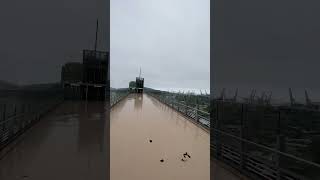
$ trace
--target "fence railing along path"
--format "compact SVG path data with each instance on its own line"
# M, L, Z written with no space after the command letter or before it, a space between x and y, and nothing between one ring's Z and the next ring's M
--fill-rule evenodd
M110 90L110 106L111 108L123 99L128 95L130 94L130 93L129 89L112 89L114 90Z
M220 101L213 101L213 107L212 124L214 124L211 128L211 155L216 159L220 160L237 169L242 173L254 179L281 180L307 180L320 179L320 164L301 157L284 150L284 146L289 146L287 142L289 138L282 121L288 122L288 118L285 113L281 116L280 110L272 109L272 107L259 107L245 104L235 103L231 103ZM262 126L264 129L253 128L258 121L264 120L270 127L266 125ZM266 131L270 133L263 137L259 137L259 133ZM275 139L273 143L267 143L268 138ZM257 142L253 139L260 139L266 143ZM230 124L233 124L233 126L234 131L230 130ZM267 118L263 120L262 115Z
M187 105L177 101L176 100L166 96L159 95L155 93L149 92L146 93L157 99L161 102L171 107L184 115L188 117L195 122L200 125L204 128L208 130L210 129L210 113L206 112L194 107L191 107Z
M0 151L2 149L35 123L39 121L40 117L44 115L49 111L59 104L63 102L63 92L59 89L52 89L54 90L22 91L18 90L14 92L0 92L2 97L0 97Z

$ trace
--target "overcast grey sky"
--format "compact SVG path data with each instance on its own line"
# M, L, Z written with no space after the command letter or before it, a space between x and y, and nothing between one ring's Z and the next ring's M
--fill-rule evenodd
M82 56L81 51L84 49L94 49L96 19L99 18L100 23L98 47L99 51L108 49L108 43L109 27L107 26L109 17L107 15L109 10L106 0L30 0L26 1L8 0L1 2L0 8L0 20L1 24L0 33L0 80L3 80L19 84L45 83L58 82L60 81L61 68L64 63L68 61L82 61ZM71 59L67 57L74 57Z
M270 0L266 1L246 0L216 0L214 5L213 14L213 43L211 48L213 49L212 71L214 76L212 85L218 89L225 87L232 93L237 87L243 95L249 95L252 88L263 90L272 90L274 95L289 99L288 92L289 87L293 88L294 94L302 99L304 98L304 89L309 90L311 97L320 101L320 87L319 83L320 71L320 52L319 48L320 36L320 1L282 0Z
M134 80L139 74L139 68L142 67L142 75L145 79L145 86L153 88L161 88L166 89L170 88L205 89L209 89L210 85L210 0L111 0L111 19L110 40L111 86L116 88L123 87L128 87L129 81Z

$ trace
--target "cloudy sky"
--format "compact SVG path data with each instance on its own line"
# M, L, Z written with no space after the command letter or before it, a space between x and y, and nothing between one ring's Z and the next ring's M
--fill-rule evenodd
M100 23L98 47L99 50L106 50L109 42L108 37L109 33L108 20L107 14L109 9L105 0L30 0L26 1L8 0L1 2L0 8L0 20L1 24L0 33L0 80L3 80L18 84L48 83L60 81L61 68L63 64L69 61L73 61L82 62L82 56L81 51L84 49L94 49L96 19L99 18Z
M110 41L111 77L111 86L116 88L123 87L128 87L128 82L135 79L139 74L140 66L142 69L142 75L145 79L145 86L153 88L170 89L209 89L210 85L210 0L111 0L111 27L110 32L111 37Z
M212 26L214 31L212 36L213 62L211 71L213 72L213 86L218 89L226 87L232 94L237 87L243 96L248 96L252 88L260 90L259 96L262 90L273 91L274 96L284 99L289 99L288 92L289 87L293 88L294 94L302 100L304 97L304 89L309 90L310 96L320 102L320 86L319 82L320 72L320 55L319 51L320 33L320 1L284 0L270 0L266 1L244 0L216 0L213 11L214 17Z

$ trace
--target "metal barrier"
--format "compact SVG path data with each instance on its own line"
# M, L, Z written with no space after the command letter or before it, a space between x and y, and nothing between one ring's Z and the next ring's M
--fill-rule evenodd
M110 92L110 104L111 108L119 102L124 98L130 93L129 89L111 89Z
M50 90L36 90L26 91L22 90L8 91L0 91L0 115L1 113L0 122L0 150L3 148L36 122L45 114L57 105L63 101L63 92L59 89L52 89Z
M199 124L206 129L209 129L210 127L210 114L207 112L200 110L198 105L194 105L197 107L192 107L185 104L181 102L179 102L170 96L168 96L164 94L155 93L150 91L147 91L146 93L157 99L161 102L169 106L186 116L193 120L197 123Z
M298 143L292 143L293 136L302 142L299 135L305 137L302 133L306 127L300 126L301 133L297 127L294 132L290 127L295 123L300 123L295 119L290 119L296 117L299 112L295 110L281 110L271 106L260 106L247 104L223 102L224 101L213 101L213 106L211 134L211 155L215 158L222 161L231 166L237 169L242 173L254 179L283 180L307 180L320 179L320 164L311 160L313 158L305 159L311 154L304 148L308 147ZM294 144L300 153L307 155L302 157L292 150ZM310 141L303 140L303 142L310 143ZM307 121L306 115L303 121ZM312 112L314 117L316 112ZM300 112L306 114L308 112ZM316 133L312 135L318 136Z

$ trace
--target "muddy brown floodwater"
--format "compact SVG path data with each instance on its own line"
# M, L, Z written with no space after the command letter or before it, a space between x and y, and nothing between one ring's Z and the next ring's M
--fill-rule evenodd
M111 109L110 115L110 174L111 180L210 180L210 151L209 147L210 139L210 134L190 121L180 114L152 97L147 95L132 94ZM191 157L184 158L183 154L187 152Z
M209 152L209 133L200 128L175 111L151 97L143 95L132 94L111 109L110 129L108 107L105 102L96 102L66 101L54 110L50 112L31 128L9 145L6 151L0 151L0 180L22 179L43 180L69 180L73 179L80 180L105 180L110 176L111 180L209 180L210 163ZM213 180L237 180L241 179L219 165L211 163L211 172ZM108 168L108 156L110 150L111 169ZM192 157L183 158L185 151ZM108 136L109 132L111 137L110 148Z

